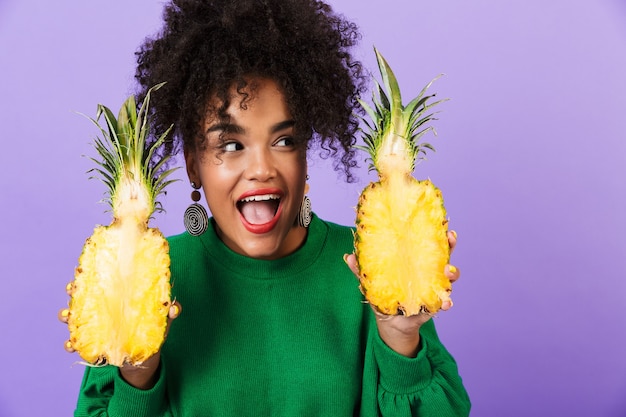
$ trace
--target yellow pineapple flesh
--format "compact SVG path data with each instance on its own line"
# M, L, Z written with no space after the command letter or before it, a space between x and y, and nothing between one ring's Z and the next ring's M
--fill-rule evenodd
M360 102L371 120L364 120L366 127L363 138L366 146L358 146L369 153L372 167L378 173L379 181L370 183L361 193L357 207L356 227L354 244L361 280L361 289L369 303L382 313L391 315L396 314L413 315L423 312L434 314L441 308L443 301L450 300L451 283L444 273L444 269L449 260L450 250L447 236L448 222L441 191L428 180L419 181L412 176L416 159L433 147L427 143L419 143L422 136L433 129L427 124L435 117L429 110L443 100L429 102L435 95L425 95L432 82L423 89L418 96L405 106L402 102L398 83L389 65L379 52L375 51L384 86L378 87L378 99L374 96L374 107Z
M132 95L122 106L117 119L107 107L99 105L97 119L90 119L100 130L102 137L96 139L94 144L100 159L91 158L99 166L93 169L108 187L108 198L114 221L108 226L97 226L84 245L72 284L68 318L71 346L89 364L122 366L127 363L139 365L159 350L164 340L170 303L170 264L168 243L158 229L148 227L149 219L155 211L162 209L156 198L171 181L166 179L173 170L164 170L168 156L154 162L157 149L164 141L169 131L149 145L145 143L150 129L147 122L150 91L138 111ZM98 122L102 115L105 120L105 128Z

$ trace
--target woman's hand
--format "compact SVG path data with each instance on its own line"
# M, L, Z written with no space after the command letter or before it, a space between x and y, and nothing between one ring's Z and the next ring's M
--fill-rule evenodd
M392 349L398 353L408 357L415 357L419 349L419 344L420 340L419 331L420 327L431 318L431 314L421 313L413 316L393 315L385 315L372 306L376 317L376 322L381 339ZM446 265L444 272L453 284L460 276L459 269L451 265ZM360 276L355 255L350 254L343 257L354 274L358 277ZM457 234L453 231L449 231L447 235L451 251L453 251L457 242ZM442 304L442 310L449 310L452 306L452 301L447 301Z
M121 376L126 382L135 387L141 389L149 389L153 387L157 381L160 362L160 350L155 354L138 366L127 364L119 368ZM171 303L168 313L168 319L165 337L166 337L173 320L179 316L182 310L180 304L176 301ZM58 317L61 322L67 324L69 315L69 309L65 308L58 311ZM75 352L69 340L64 345L66 351L70 353ZM73 286L70 282L66 287L66 291L70 297Z

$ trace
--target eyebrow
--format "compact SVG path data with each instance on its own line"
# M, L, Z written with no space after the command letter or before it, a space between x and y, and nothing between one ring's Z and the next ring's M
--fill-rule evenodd
M241 134L245 133L245 129L242 127L236 124L221 122L223 123L217 123L211 126L206 130L206 134L218 132L229 133ZM293 127L295 125L295 121L290 119L277 123L271 127L270 132L272 133L276 133L282 130Z

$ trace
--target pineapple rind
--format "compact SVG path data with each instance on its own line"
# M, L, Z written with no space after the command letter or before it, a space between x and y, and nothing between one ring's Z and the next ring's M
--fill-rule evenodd
M149 228L139 229L129 237L128 231L117 222L110 226L98 226L91 237L87 239L76 269L68 321L71 345L87 363L94 364L108 364L119 366L129 363L138 365L157 352L164 340L167 323L167 315L170 304L170 264L167 241L157 229Z
M439 310L444 300L449 300L451 285L443 270L449 259L450 251L447 236L448 223L441 193L429 180L418 181L411 177L382 182L372 183L363 191L357 207L357 220L355 238L355 249L361 277L361 288L368 302L385 314L398 314L413 315L424 311L433 314Z

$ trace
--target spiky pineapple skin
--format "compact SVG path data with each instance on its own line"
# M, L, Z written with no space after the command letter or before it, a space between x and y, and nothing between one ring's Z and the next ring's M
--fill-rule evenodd
M411 176L402 176L371 183L362 191L358 202L354 245L361 278L361 289L367 300L381 312L388 315L401 314L409 316L424 312L435 314L441 307L443 301L450 300L451 284L443 271L450 258L450 249L447 237L448 222L441 192L430 180L419 181Z
M68 324L71 345L88 364L107 364L122 366L127 363L139 365L158 351L164 340L170 303L170 263L168 243L159 230L134 224L122 226L118 221L109 226L97 226L84 245L75 274L69 308Z

